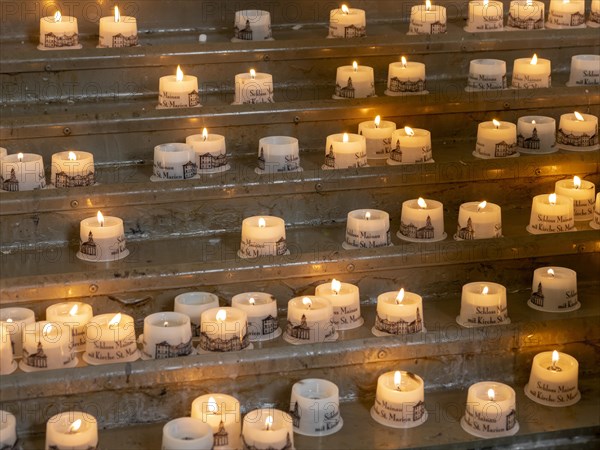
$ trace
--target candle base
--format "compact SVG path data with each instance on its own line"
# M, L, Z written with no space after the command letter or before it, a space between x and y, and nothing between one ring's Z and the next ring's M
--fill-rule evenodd
M587 27L594 28L600 28L600 23L595 22L588 20L586 23Z
M467 26L463 26L463 30L469 33L483 33L496 32L500 32L504 31L504 27L500 27L495 29L479 30L475 28L471 28Z
M23 360L19 362L19 368L24 372L30 373L35 372L41 372L49 370L55 370L55 369L34 367L27 365ZM56 369L73 368L77 366L79 362L78 358L74 357L71 361L61 367Z
M355 167L338 168L332 167L324 164L321 167L322 170L341 170L354 169L358 169L367 167L371 167L367 164L359 167L353 166Z
M504 27L504 31L512 31L510 32L517 31L533 31L544 30L544 28L543 24L541 28L523 29L525 28L512 27L507 25Z
M478 151L473 151L472 154L475 157L479 159L502 159L519 157L521 153L517 152L516 152L510 155L503 157L499 157L483 155L477 152Z
M600 144L598 144L590 146L574 146L562 144L557 144L558 149L567 151L582 152L586 152L595 151L600 149Z
M503 235L486 238L480 239L474 239L468 240L460 238L457 234L455 234L454 233L453 238L455 241L467 241L476 240L493 239L504 238L504 236Z
M97 44L96 47L98 49L103 49L116 48L121 49L126 48L130 48L141 47L141 45L140 44L124 46L120 47L113 47L101 45Z
M283 339L290 344L295 345L313 344L317 343L326 342L333 342L337 341L339 337L339 334L336 330L335 333L328 337L327 337L320 341L309 341L295 338L286 333L283 334Z
M273 340L277 338L282 335L282 329L278 327L275 331L267 335L255 336L257 337L250 336L249 340L252 342L261 342L266 341ZM252 345L253 344L250 344L250 345L249 349Z
M393 160L389 157L386 161L386 164L392 166L410 165L423 164L429 164L434 163L436 162L432 159L426 161L416 162L400 162Z
M332 95L332 99L337 100L351 100L368 98L372 98L379 97L375 94L373 95L372 95L364 97L357 97L351 98L338 96L336 95Z
M13 360L9 366L8 368L4 367L2 373L0 373L2 375L8 375L12 373L16 370L19 365L16 361Z
M331 429L319 432L311 433L304 431L300 431L300 429L295 427L293 428L294 433L306 436L313 437L319 437L328 436L336 433L342 429L343 425L343 418L339 417L338 425Z
M529 384L526 384L524 388L525 395L531 400L541 405L552 407L566 407L571 406L579 402L581 395L579 389L576 393L574 398L568 401L558 403L556 402L549 402L545 400L538 398L530 392L529 388Z
M385 90L384 93L387 96L408 96L421 95L425 95L429 94L429 90L425 90L416 92L399 92L387 90Z
M377 337L385 337L392 336L396 337L401 336L406 336L423 334L427 332L426 328L423 326L421 330L417 332L413 333L395 334L393 334L378 330L374 325L371 330L372 334Z
M468 86L464 88L465 92L471 93L480 92L499 91L507 91L515 88L508 87L502 88L484 89L474 88Z
M421 425L426 422L428 417L428 413L425 409L422 416L419 420L406 422L391 422L385 419L376 413L374 405L370 411L371 418L380 424L390 428L403 429L407 429L416 427Z
M167 109L165 110L172 109L178 109L195 108L199 108L203 106L200 104L197 105L191 106L187 106L169 107L158 105L155 108L155 109L160 110Z
M198 175L208 174L207 175L211 174L215 174L225 172L231 169L231 168L230 164L225 164L225 165L212 169L197 169L197 174L194 178L193 176L192 179L197 179L202 178Z
M345 241L341 244L343 249L348 250L370 249L374 248L389 247L393 247L394 245L395 244L391 243L388 245L384 245L376 247L370 247L370 248L354 246L349 244Z
M589 226L593 229L598 230L600 230L600 224L599 224L592 220L592 221L589 222Z
M119 363L132 362L140 359L140 354L139 350L136 350L135 353L127 357L113 360L100 360L93 358L89 357L87 353L84 353L82 356L83 361L89 365L98 366L98 365L113 364Z
M253 256L249 256L241 252L241 250L238 250L237 254L239 258L246 259L255 259L263 257L285 256L287 256L291 254L289 249L282 255L262 255L254 257Z
M73 46L53 47L47 47L41 44L40 43L37 47L38 50L45 51L52 51L59 50L57 51L68 50L75 50L82 49L82 44L80 44Z
M418 33L410 31L406 33L406 35L411 36L425 36L440 35L444 35L447 33L446 31L437 33Z
M460 423L464 431L476 437L487 439L488 438L494 438L499 437L512 436L516 434L519 430L519 423L515 422L514 426L510 430L503 432L488 432L477 430L473 428L466 422L464 417L462 417Z
M253 350L255 346L251 343L244 347L245 348L239 350L226 352L218 351L212 351L203 349L199 346L195 348L195 352L193 354L199 355L203 355L219 353L232 353L238 351L242 351Z
M396 236L402 240L413 243L426 243L439 242L445 240L447 237L447 233L445 232L439 237L438 238L426 239L421 239L408 237L402 234L401 234L399 230L396 234Z
M89 262L110 262L119 260L127 257L130 253L128 249L124 250L117 255L111 255L111 259L100 259L99 260L97 256L93 256L87 255L77 251L76 255L78 259Z
M480 328L492 326L496 326L507 325L511 323L511 322L510 318L505 318L503 322L499 323L487 324L476 324L470 323L462 319L460 315L456 317L456 323L465 328Z
M256 40L250 40L235 38L235 37L230 40L233 43L255 42L269 41L273 41L276 40L272 37L266 38L260 41Z
M584 23L580 25L575 26L567 25L560 25L551 23L547 21L545 24L546 28L550 29L554 29L558 30L563 29L579 29L586 28L586 24Z
M171 358L154 358L150 356L144 351L139 351L140 357L139 359L146 361L158 359L163 359L161 360L169 359L173 359ZM197 354L197 350L192 345L191 347L191 351L187 355L177 356L178 357L183 357L192 356ZM143 346L143 342L144 336L143 334L140 334L137 340L138 344Z
M364 319L365 318L361 317L360 318L353 322L349 324L343 325L336 324L336 328L340 331L345 331L361 327L364 323Z
M304 169L302 167L298 167L297 169L292 170L278 171L274 171L264 170L257 167L257 168L254 169L255 173L259 175L270 174L275 175L275 174L296 173L303 172Z
M578 310L581 306L581 302L578 302L573 306L569 308L566 308L558 310L554 310L545 308L535 304L529 299L527 303L528 306L533 309L544 312L551 313L566 313Z
M531 227L532 226L527 224L526 229L529 233L534 235L547 234L561 233L572 232L576 232L577 228L575 227L567 231L551 232L544 231L540 231Z
M558 145L554 144L556 145L553 146L549 149L541 149L537 150L527 149L520 147L516 147L516 148L519 153L528 154L550 154L555 153L559 151Z

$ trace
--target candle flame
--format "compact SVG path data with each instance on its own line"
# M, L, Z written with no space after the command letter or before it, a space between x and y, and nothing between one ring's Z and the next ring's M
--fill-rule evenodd
M573 182L575 189L580 189L581 185L581 181L580 177L574 175Z
M331 291L337 295L340 293L341 289L341 282L337 280L334 278L331 283Z
M176 81L181 82L179 81L183 81L184 75L180 67L180 65L177 66L176 75Z
M100 211L98 211L97 214L97 220L101 227L103 227L105 222L104 217Z
M349 142L349 138L348 133L344 133L343 135L343 139L341 140L345 143L348 143Z
M203 141L206 141L208 137L208 132L207 128L203 128L202 135Z
M208 401L206 408L207 412L215 414L218 412L218 405L215 399L211 396Z
M380 115L377 115L375 119L374 118L374 123L376 128L379 128L381 122L381 118Z
M262 217L261 216L258 220L258 227L261 228L265 228L266 226L266 220Z
M431 2L430 0L426 0L425 4L426 6L426 10L429 11L431 10L432 4L431 6Z
M559 360L559 355L558 351L554 350L552 353L552 364L554 367Z
M42 333L43 336L46 336L52 332L53 325L51 323L47 323L43 328Z
M531 125L536 125L536 121L534 120L533 119L531 123L533 124Z
M489 0L483 0L483 6L486 7L488 6L489 2Z
M496 129L498 129L501 123L495 119L492 120L494 127L495 125Z
M302 300L302 302L309 310L312 306L312 302L310 298L306 297L305 296Z
M358 63L355 61L353 61L353 64L352 64L354 72L357 72L358 68Z
M71 150L68 154L68 160L71 161L76 161L77 157L75 153L72 151Z
M526 6L529 7L533 5L533 0L527 0L526 2Z
M81 427L82 423L82 421L81 419L77 419L69 426L68 433L74 433L78 432Z
M219 309L216 315L216 320L220 322L225 321L227 316L226 310L222 309Z
M121 313L117 313L108 323L109 328L112 328L118 326L121 320L122 316L122 314Z
M411 136L411 137L415 135L414 130L410 127L406 126L405 125L404 130L407 135L407 136Z
M74 316L77 314L78 310L79 309L77 304L74 304L72 308L70 309L69 314L69 315Z
M570 0L563 0L563 4L567 4L570 3Z
M419 197L417 201L418 206L423 209L427 208L427 204L425 200L421 197Z
M11 323L13 322L13 319L12 318L8 318L6 321L6 322Z
M115 5L114 12L114 20L115 22L119 22L120 20L120 14L118 6Z
M273 418L272 416L268 416L265 421L265 429L266 431L270 431L272 429L273 423Z
M548 200L551 205L555 205L557 201L557 197L556 193L553 193L549 195Z
M481 289L481 294L483 295L487 295L489 293L489 289L488 286L483 286L482 291Z
M370 220L371 216L371 214L368 210L365 214L365 220Z
M554 278L555 277L555 273L553 269L551 268L550 267L547 271L547 273L550 277Z
M54 21L57 22L61 22L62 20L62 16L60 11L56 11L54 17Z
M405 296L405 292L404 288L401 288L395 300L396 300L396 304L401 304Z
M401 384L401 372L399 371L395 371L394 376L394 384L396 388L396 389L400 390Z
M536 65L538 60L537 54L534 53L533 57L531 58L530 65Z
M490 401L494 401L495 399L495 390L490 388L487 393Z
M18 157L18 161L21 162L23 161L24 155L24 154L20 152L17 157Z
M255 69L250 69L250 75L251 79L255 79L256 77L256 73Z
M341 8L342 12L345 14L349 14L350 11L347 5L343 4L342 3Z
M478 212L483 209L486 208L487 204L487 202L485 201L483 201L477 206L477 210Z
M402 56L401 59L401 63L403 68L406 68L407 66L407 61L406 57Z
M169 326L169 322L165 320L163 324L163 328L164 326L165 328Z
M577 121L584 121L584 118L579 112L575 111L574 114Z

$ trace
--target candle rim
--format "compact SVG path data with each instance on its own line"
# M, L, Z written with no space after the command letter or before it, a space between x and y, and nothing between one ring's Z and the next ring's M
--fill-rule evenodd
M214 294L209 292L199 291L191 291L178 294L173 301L177 304L189 306L201 306L214 303L219 301L218 296Z
M328 380L317 378L307 378L295 383L292 387L292 395L295 395L300 398L317 400L321 402L325 400L336 399L336 404L339 397L339 389L336 384ZM315 399L309 396L312 392L313 395L318 395L318 398Z
M237 294L232 297L232 306L235 306L236 304L249 305L243 302L249 302L250 297L255 299L255 305L269 305L276 302L276 298L272 294L264 292L249 292L251 291Z
M560 366L564 374L564 370L573 369L577 369L579 365L578 360L573 356L567 353L556 350L558 352L559 358L557 365ZM535 354L533 364L537 364L537 365L546 369L552 362L552 354L554 350L550 350Z
M288 310L290 306L295 306L304 311L308 311L320 309L325 309L332 308L332 305L330 301L324 297L315 295L303 295L301 296L294 297L288 301ZM303 302L303 298L309 298L312 303L309 310Z
M399 290L385 292L378 295L377 302L381 301L384 303L400 306L405 305L409 305L422 303L422 296L414 292L409 291L405 289L404 292L404 296L400 304L397 303L396 299L399 293L400 288Z
M441 208L443 209L443 203L439 201L423 197L423 198L427 205L425 208L421 208L418 204L418 199L410 199L403 202L403 209L406 205L407 208L424 211L429 211Z
M49 312L60 316L65 315L72 317L85 316L88 312L93 314L93 307L89 304L84 302L74 301L68 301L56 303L47 307L46 312L47 316ZM70 315L70 310L75 306L79 307L77 311L74 315Z
M378 383L381 379L381 385L393 392L398 393L395 395L405 395L406 392L415 392L413 391L424 389L424 381L422 377L413 372L398 369L398 370L387 371L378 377ZM402 390L398 390L394 382L394 376L397 371L401 372ZM409 380L407 384L407 380Z

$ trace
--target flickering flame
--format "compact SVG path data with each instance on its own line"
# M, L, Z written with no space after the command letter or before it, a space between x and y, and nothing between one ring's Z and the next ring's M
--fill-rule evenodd
M168 321L164 321L163 326L164 328L165 326L165 328L169 326L169 322Z
M532 120L531 124L534 125L536 125L536 121L534 120Z
M177 66L176 75L176 81L183 81L184 75L179 65Z
M225 321L227 316L226 310L222 309L221 309L217 312L216 316L216 320L220 322Z
M406 126L405 125L404 130L408 137L409 136L411 137L415 135L414 130L410 127Z
M18 161L21 162L23 161L24 155L23 153L18 153Z
M531 58L530 65L536 65L538 60L537 54L534 53L533 57Z
M486 201L482 201L477 207L477 210L478 212L483 209L487 206L487 202Z
M405 292L404 288L401 288L395 300L396 300L396 304L401 304L405 296Z
M554 350L552 353L552 364L554 367L559 360L559 355L558 351Z
M492 120L494 126L495 126L496 129L498 129L501 123L495 119Z
M272 429L273 423L273 418L272 416L268 416L265 421L265 429L266 431L270 431Z
M13 321L13 319L9 318L5 321L8 323L12 323Z
M365 218L366 220L370 220L371 216L371 214L368 210L365 214Z
M206 141L208 137L208 132L207 128L203 128L202 135L203 141Z
M481 294L483 295L487 295L489 291L489 290L488 286L483 286L482 291L481 289Z
M489 0L483 0L483 6L486 7L488 6Z
M407 66L407 61L406 57L402 56L401 59L401 63L403 68L406 68Z
M527 0L526 5L528 7L532 6L533 4L533 0Z
M343 135L343 139L341 140L345 143L348 143L349 142L349 138L348 133L344 133Z
M42 331L42 335L45 336L49 335L52 331L53 326L51 323L48 323L43 327Z
M341 289L341 282L335 279L333 279L331 283L331 291L337 295L340 293Z
M114 20L115 22L119 22L120 20L120 14L118 6L115 6L114 11Z
M431 6L431 2L430 0L426 0L426 10L429 11L431 10L432 4Z
M104 217L100 211L98 211L97 214L97 220L101 227L103 227L105 222Z
M490 401L494 401L495 399L495 393L494 389L491 389L491 387L488 391L488 397Z
M261 228L265 228L266 226L266 220L262 217L261 216L258 220L258 227Z
M575 189L580 189L581 185L581 180L578 176L574 176L573 181L573 182Z
M68 433L77 433L81 427L82 423L82 421L81 419L77 419L69 426Z
M251 79L255 79L256 77L256 73L255 69L250 69L250 75Z
M555 273L553 269L551 268L550 267L547 271L547 273L550 277L554 278L555 277Z
M256 301L252 296L249 300L249 304L254 306L256 303Z
M584 121L584 118L579 112L575 111L574 114L577 121Z
M355 61L353 61L353 64L352 64L354 72L357 72L358 68L358 63Z
M309 310L312 306L312 302L310 298L306 297L305 296L302 300L302 302Z
M70 308L69 315L71 316L75 316L77 314L78 310L78 305L76 304L75 303L71 309Z
M71 161L76 161L77 157L75 153L72 151L71 150L68 154L68 160Z
M557 197L556 193L553 193L549 195L548 200L551 205L555 205L557 201Z
M381 122L381 118L380 115L377 115L375 119L374 118L374 123L376 128L379 128Z
M563 4L567 4L570 3L570 0L563 0Z
M419 197L417 201L418 206L423 209L427 208L427 204L425 200L421 197Z
M207 412L214 414L216 414L218 411L218 405L215 399L211 396L208 401L206 408Z
M122 314L121 313L117 313L108 323L109 328L112 328L118 326L121 320L122 316Z
M342 3L341 9L344 14L349 14L350 11L347 5L343 4Z
M401 384L401 372L399 371L395 371L394 376L394 384L396 388L396 389L400 390Z
M57 22L61 22L62 20L62 16L60 12L61 11L56 11L55 15L54 16L54 21Z

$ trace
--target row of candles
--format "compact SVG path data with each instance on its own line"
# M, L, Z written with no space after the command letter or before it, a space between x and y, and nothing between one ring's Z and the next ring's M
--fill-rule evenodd
M71 49L80 49L77 17L63 15L57 10L54 15L40 18L40 39L38 48L42 50ZM117 5L112 16L102 17L99 22L99 48L138 46L138 34L136 17L130 16L121 16ZM261 10L244 10L235 13L234 42L272 40L270 12ZM477 0L469 2L469 14L465 30L469 32L500 31L504 29L504 15L502 2L494 0ZM349 38L366 36L366 11L343 5L330 11L329 38ZM445 33L447 27L446 8L438 5L432 5L430 0L426 0L425 4L412 6L408 34L436 34ZM585 0L551 0L546 26L553 29L585 27ZM544 29L544 5L541 1L527 0L513 0L510 4L506 29ZM600 0L592 0L588 25L592 27L600 27ZM201 39L205 40L206 36L202 34Z

